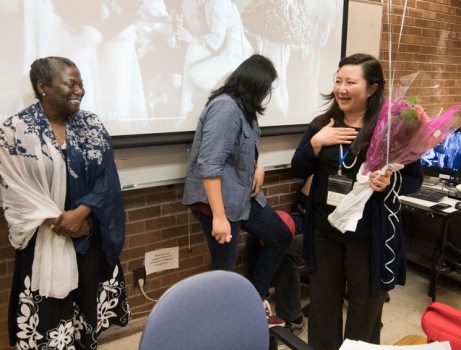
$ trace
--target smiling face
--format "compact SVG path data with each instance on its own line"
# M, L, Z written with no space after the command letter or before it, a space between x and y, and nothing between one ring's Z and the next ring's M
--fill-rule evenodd
M373 94L376 89L374 85L370 86L364 78L363 75L363 70L361 65L343 65L338 71L336 75L334 87L333 89L336 100L341 110L347 115L360 114L364 115L367 107L367 99Z
M42 83L38 83L38 86L43 96L42 101L44 108L49 113L51 113L55 116L66 116L79 112L81 100L85 93L80 73L77 67L73 66L65 66L61 71L54 76L50 85L45 85Z

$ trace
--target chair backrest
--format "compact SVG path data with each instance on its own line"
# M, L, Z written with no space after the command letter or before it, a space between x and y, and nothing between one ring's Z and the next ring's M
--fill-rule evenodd
M432 260L431 272L429 288L429 296L431 296L433 302L436 300L437 284L438 277L440 273L453 272L453 271L461 273L461 236L459 233L459 228L461 225L461 211L455 211L445 216L443 220L441 238L440 240L434 249Z
M171 286L162 296L154 307L149 316L141 338L140 350L172 350L197 349L204 350L269 349L269 334L266 316L262 304L260 296L252 284L245 278L237 273L225 271L210 271L189 277Z

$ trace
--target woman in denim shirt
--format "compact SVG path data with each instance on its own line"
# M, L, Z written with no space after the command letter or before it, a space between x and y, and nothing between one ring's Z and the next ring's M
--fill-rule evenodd
M193 143L185 181L183 204L189 205L202 225L211 255L211 268L233 271L238 255L239 233L241 229L264 241L264 248L260 254L251 280L263 300L268 294L269 285L280 263L291 240L291 234L288 228L271 207L267 205L262 189L264 177L264 168L257 163L260 131L257 119L258 114L263 114L265 109L263 102L270 94L272 84L277 77L277 73L271 61L260 55L253 55L242 63L228 78L223 86L212 92L199 120ZM271 315L269 307L265 301L269 325L284 325L283 321Z

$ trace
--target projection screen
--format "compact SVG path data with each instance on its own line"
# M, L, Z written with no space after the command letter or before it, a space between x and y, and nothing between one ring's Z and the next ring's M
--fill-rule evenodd
M81 107L99 115L112 136L158 134L188 132L195 130L197 120L211 90L219 86L230 72L252 53L260 53L270 58L277 69L279 77L274 87L271 100L265 115L260 118L261 128L306 124L317 115L323 102L320 94L331 92L334 74L341 54L345 0L111 0L2 0L0 4L0 26L2 54L0 68L4 88L0 97L0 116L2 120L35 101L28 77L30 65L34 59L47 56L63 56L72 59L80 69L86 91Z

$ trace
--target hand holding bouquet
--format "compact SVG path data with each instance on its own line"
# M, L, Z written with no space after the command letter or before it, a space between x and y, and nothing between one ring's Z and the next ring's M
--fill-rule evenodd
M428 117L420 104L418 98L395 97L386 99L377 122L366 157L366 161L361 167L357 175L357 179L352 190L340 203L328 219L331 224L343 233L347 231L355 231L357 223L361 218L365 204L373 192L368 183L370 172L376 171L382 174L389 168L393 171L401 169L405 165L417 160L430 149L440 143L453 131L461 126L461 119L453 115L461 106L453 106L444 113L433 118Z

